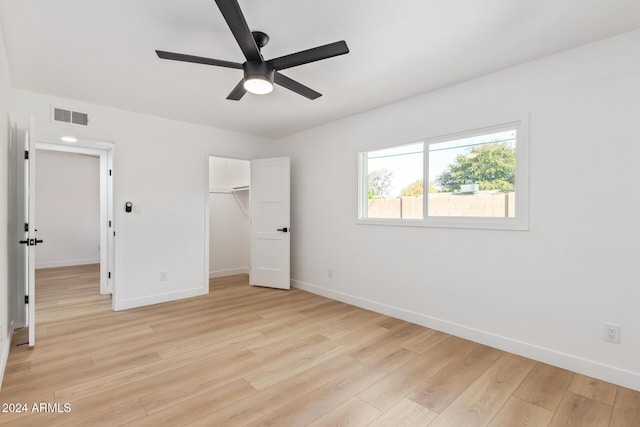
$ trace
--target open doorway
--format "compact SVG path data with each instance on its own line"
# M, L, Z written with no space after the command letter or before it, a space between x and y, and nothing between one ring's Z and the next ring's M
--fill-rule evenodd
M53 268L95 264L99 266L100 260L100 158L96 155L44 150L38 150L37 157L36 196L36 204L38 235L47 243L36 246L36 270Z
M95 197L99 200L98 213L94 218L81 220L87 233L96 232L89 230L96 221L99 238L97 242L99 271L100 294L112 294L115 298L115 226L113 204L113 144L109 142L93 141L86 140L81 143L66 144L37 142L35 146L38 155L43 154L49 159L48 166L57 176L58 183L75 187L74 193L70 193L65 196L58 194L60 190L54 191L54 197L46 197L41 205L34 201L37 228L44 214L38 213L39 209L50 209L45 203L57 204L58 214L53 216L54 220L64 215L77 217L77 211L89 213L88 209L95 209ZM83 265L93 263L96 259L96 241L79 236L77 231L69 221L64 220L54 224L47 232L51 232L55 229L54 236L61 240L65 238L65 233L75 236L76 250L66 249L66 265ZM75 162L77 168L84 161L85 184L74 184L72 180L80 178L74 175L70 162ZM44 165L38 160L34 163L37 171L35 175L36 185L40 180L41 169ZM78 199L92 199L91 205L79 206L85 202ZM46 265L36 256L36 267ZM59 257L56 261L60 265L65 265ZM61 224L66 224L65 229L57 229ZM99 167L96 167L93 159L97 159ZM64 172L59 169L63 167L69 168ZM36 198L40 198L36 188ZM98 187L93 186L97 179ZM85 194L92 190L92 195Z
M37 153L37 164L35 200L36 206L36 221L39 237L46 243L36 246L35 287L37 306L36 317L40 322L54 319L42 319L42 310L47 310L47 316L55 315L57 321L77 314L78 310L98 310L111 306L111 294L100 287L100 273L102 269L100 255L100 156L96 154L87 154L39 149ZM50 310L53 306L67 307L63 310Z
M250 161L210 156L209 164L209 278L216 278L250 273Z

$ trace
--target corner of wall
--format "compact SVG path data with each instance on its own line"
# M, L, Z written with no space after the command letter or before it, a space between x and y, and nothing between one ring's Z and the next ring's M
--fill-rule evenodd
M0 206L8 207L8 173L8 122L9 102L12 83L6 53L5 45L1 26L0 29L0 172ZM0 312L4 314L0 318L0 388L9 352L12 333L10 327L8 289L8 248L7 223L8 209L4 208L0 210L0 224L4 224L0 229Z
M0 391L2 388L4 375L7 363L11 345L11 338L13 334L12 327L8 332L8 339L4 339L0 344Z

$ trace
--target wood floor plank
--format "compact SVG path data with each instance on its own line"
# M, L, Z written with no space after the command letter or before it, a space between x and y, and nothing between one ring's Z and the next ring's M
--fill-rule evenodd
M18 346L28 340L26 328L14 332L0 396L0 402L71 404L71 412L0 413L0 426L134 425L139 426L217 426L394 425L486 425L506 427L544 425L551 417L552 426L615 426L640 426L640 393L529 360L456 337L296 289L285 291L249 286L246 275L211 279L208 295L116 312L111 311L111 296L99 294L99 265L37 270L36 291L37 346Z
M197 420L197 424L203 425L228 426L244 426L249 425L257 419L278 411L291 402L298 399L300 395L321 388L325 385L345 376L349 376L352 371L356 370L361 366L360 362L347 355L341 355L315 366L300 374L290 378L272 387L257 392L248 399L243 399L216 412L211 413Z
M356 397L354 397L330 412L321 417L309 425L309 427L345 427L368 426L374 420L380 416L381 412Z
M610 425L612 427L640 427L640 392L635 391L622 387L618 387Z
M592 427L597 427L608 426L612 411L612 407L606 404L569 391L567 391L562 400L550 423L550 427L565 427L569 426Z
M425 329L417 325L404 322L402 323L395 323L387 329L389 331L381 335L374 341L369 341L355 349L350 354L355 358L364 362L369 361L394 350L398 347L421 333Z
M514 394L517 398L554 412L558 406L574 375L573 373L562 369L538 362L534 367Z
M190 360L167 360L163 359L138 366L116 371L108 375L103 375L87 380L80 379L76 384L56 390L55 395L57 400L72 401L96 393L102 393L117 389L127 384L151 378L158 378L158 381L164 381L179 380L186 370L198 371L214 364L218 360L237 361L242 359L256 357L249 350L241 348L207 358L203 358L196 361Z
M351 334L362 331L366 331L378 328L373 328L372 325L377 325L382 318L386 317L384 315L365 310L358 310L347 313L341 317L339 317L325 321L320 332L319 333L330 339L337 340Z
M243 324L239 327L228 328L228 327L221 328L214 333L204 333L197 337L193 336L186 339L178 339L170 340L170 336L166 338L153 340L152 344L156 349L161 358L166 359L177 357L196 357L200 354L208 354L213 351L239 345L246 346L262 341L264 337L260 332L253 331L255 324L261 321L257 321Z
M568 388L569 391L601 402L609 405L613 405L615 398L617 386L613 384L609 383L579 374L575 374Z
M195 423L199 420L217 411L243 399L248 398L256 393L255 389L243 379L239 379L229 383L210 389L205 392L200 392L183 401L156 412L152 412L148 416L142 417L129 424L133 426L166 426L170 427Z
M524 401L515 397L511 397L489 424L489 427L547 427L549 424L554 413L548 410Z
M486 371L475 381L434 420L430 427L446 427L458 425L486 426L506 402L532 368L535 362L521 357L509 354L504 354Z
M0 403L17 403L23 405L27 405L28 412L12 412L0 412L0 425L17 425L23 419L33 419L33 417L38 415L31 412L31 408L34 403L46 402L55 402L53 389L45 388L31 389L21 390L17 392L9 392L5 391L4 388L0 391ZM37 425L32 420L30 425Z
M12 425L29 427L38 426L44 426L51 427L55 426L92 425L115 426L123 425L140 418L146 416L146 414L138 398L126 400L116 400L108 402L96 402L102 404L86 406L88 405L79 406L77 403L71 405L69 413L44 412L22 420Z
M415 359L417 355L411 351L398 347L394 352L381 355L378 359L373 359L356 369L307 393L302 394L294 400L252 422L250 425L259 426L265 425L278 426L296 426L309 424L328 413L334 408L351 399L389 373Z
M403 399L377 419L369 425L372 427L392 427L405 426L418 427L427 426L438 414L408 399Z
M383 412L388 410L396 404L423 382L441 369L453 362L470 348L477 345L469 341L455 337L449 337L432 348L431 351L420 354L412 361L391 372L386 376L358 395L359 398L370 404Z
M13 375L15 374L20 375L26 372L30 372L31 370L31 363L32 362L28 361L27 362L17 363L13 364L5 369L4 375L7 376Z
M264 361L254 356L238 357L236 352L227 352L187 364L168 371L163 371L138 381L130 382L119 387L119 394L135 395L139 397L146 411L150 414L180 403L196 395L208 392L238 379L245 370L257 366Z
M103 405L99 410L96 405L90 405L83 410L84 415L81 420L77 413L78 409L76 404L75 410L72 406L73 416L73 420L70 424L64 417L60 417L60 421L65 421L60 425L106 425L115 426L126 425L147 415L139 399L132 399L128 401L118 404Z
M401 346L410 350L414 351L418 353L422 353L426 351L439 343L448 337L450 335L431 329L426 329L416 336L403 343Z
M461 356L419 385L408 397L415 402L437 413L441 412L498 359L504 352L484 345L474 345Z
M297 349L288 353L287 358L275 358L265 362L263 366L249 373L245 374L244 378L254 387L261 390L269 387L282 381L292 377L310 368L335 357L345 352L345 346L318 336L324 340L307 346L303 349Z

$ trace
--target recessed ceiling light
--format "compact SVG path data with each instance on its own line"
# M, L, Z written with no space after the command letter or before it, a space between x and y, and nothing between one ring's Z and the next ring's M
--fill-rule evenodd
M62 136L61 139L64 142L73 143L77 142L77 138L70 136Z

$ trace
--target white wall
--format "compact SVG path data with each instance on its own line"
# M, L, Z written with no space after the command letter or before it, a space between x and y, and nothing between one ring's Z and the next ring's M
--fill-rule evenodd
M640 251L640 198L635 194L640 154L637 125L640 114L640 31L636 31L328 124L280 141L281 153L292 156L292 282L300 288L373 309L640 390L640 296L638 255ZM510 121L523 113L530 113L530 229L526 231L494 231L357 225L357 152ZM603 342L603 323L621 324L621 345ZM333 278L328 277L327 269L333 269Z
M35 114L37 121L36 140L43 142L56 142L62 134L72 134L83 139L114 141L115 244L116 248L115 289L114 295L116 308L122 309L208 293L208 156L213 155L241 158L263 157L270 146L265 140L257 137L144 115L116 109L18 90L13 90L12 111L22 126L27 125L29 114ZM87 130L49 124L50 104L90 113L91 124ZM132 201L139 209L139 213L124 213L125 201ZM167 281L160 281L160 272L167 272Z
M56 151L38 150L37 154L36 195L36 206L38 237L44 240L44 244L36 246L36 268L41 268L100 263L100 231L99 227L100 211L100 162L98 157Z
M8 247L10 243L8 239L8 189L9 185L8 164L8 124L9 102L11 87L11 79L7 61L5 47L0 28L0 385L3 376L6 360L9 350L10 339L9 314L8 263Z
M245 160L230 159L217 157L211 157L209 163L210 178L209 187L210 224L209 229L210 253L209 263L210 277L222 277L237 274L249 274L250 239L249 191L230 191L236 187L248 186L250 182L250 162Z

